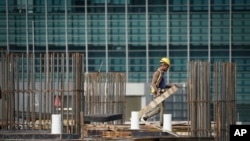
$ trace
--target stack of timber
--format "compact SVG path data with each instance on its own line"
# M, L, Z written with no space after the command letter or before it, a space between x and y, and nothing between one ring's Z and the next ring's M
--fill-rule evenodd
M111 139L118 138L128 138L143 137L162 136L167 136L172 137L174 136L170 134L161 130L161 128L156 128L151 125L140 125L140 129L136 130L132 129L130 129L130 125L113 125L103 124L99 125L87 124L84 128L84 137L87 138L113 138Z

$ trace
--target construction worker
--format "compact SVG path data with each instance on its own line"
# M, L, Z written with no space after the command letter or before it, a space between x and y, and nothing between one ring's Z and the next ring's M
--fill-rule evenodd
M154 97L155 98L159 96L166 91L166 89L171 87L173 85L166 85L166 80L164 76L164 74L168 69L170 66L170 62L169 58L163 57L160 61L160 67L154 72L151 84L151 93ZM144 121L145 121L149 118L159 113L160 113L160 126L164 125L163 124L164 105L164 104L164 101L161 103L154 109L150 112L143 116L141 120Z

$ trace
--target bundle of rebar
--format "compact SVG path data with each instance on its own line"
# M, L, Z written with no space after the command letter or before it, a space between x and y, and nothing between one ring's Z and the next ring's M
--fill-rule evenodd
M214 63L213 68L213 73L211 73L210 62L192 61L189 64L189 70L188 74L189 79L188 86L188 91L189 113L190 129L191 136L198 137L208 137L212 135L215 136L215 141L228 141L230 136L229 137L229 133L230 125L235 124L236 120L236 105L235 101L236 89L236 64L229 62L218 63ZM213 89L212 93L210 92L211 86L210 82L211 75L209 74L213 74ZM213 116L214 122L214 131L211 127L211 119ZM210 101L210 97L213 97L213 101ZM211 113L212 109L214 111L212 117ZM209 108L213 106L213 109Z
M189 112L189 116L191 124L190 128L191 136L198 137L209 137L211 134L211 130L210 107L210 63L208 62L195 61L191 61L189 64L189 73L188 78L189 76L188 89L188 94Z
M222 62L224 63L215 63L214 66L214 109L215 129L215 136L216 141L228 141L230 137L229 133L230 125L237 123L236 122L236 105L235 101L236 89L236 64L234 63Z
M80 112L83 111L83 107L82 100L84 88L84 72L83 55L79 53L66 54L64 53L48 53L50 54L42 53L12 53L10 54L2 52L1 54L0 77L2 96L2 121L6 124L3 124L2 129L49 129L51 126L51 114L61 114L64 128L66 133L71 132L79 133L80 129Z
M126 78L124 73L114 72L111 73L93 72L91 73L86 73L85 76L85 107L85 115L107 114L122 114L123 116L122 120L117 121L113 121L111 122L119 123L123 123L124 121L125 110L124 108L125 106Z

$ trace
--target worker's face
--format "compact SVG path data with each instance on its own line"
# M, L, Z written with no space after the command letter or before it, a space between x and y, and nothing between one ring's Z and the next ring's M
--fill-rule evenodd
M165 64L161 64L162 71L166 72L168 70L169 66L170 65Z

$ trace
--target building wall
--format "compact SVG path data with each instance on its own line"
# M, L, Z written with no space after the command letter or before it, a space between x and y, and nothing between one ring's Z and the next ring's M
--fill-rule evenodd
M199 60L212 62L237 62L237 108L238 120L245 121L249 121L250 114L250 87L250 64L250 48L250 0L167 0L100 0L32 0L25 1L7 0L2 0L0 3L0 47L9 52L80 52L84 53L86 57L85 70L88 72L100 71L105 72L126 72L127 76L127 81L136 83L140 82L145 83L150 83L153 71L158 67L159 59L166 56L170 58L172 64L167 74L168 82L183 82L187 81L187 63L191 60Z

